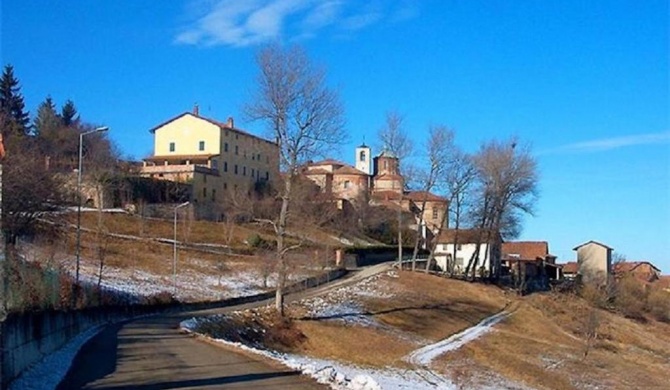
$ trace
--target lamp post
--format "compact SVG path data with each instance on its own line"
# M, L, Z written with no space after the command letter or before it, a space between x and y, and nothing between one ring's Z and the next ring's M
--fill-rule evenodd
M81 192L82 170L83 140L83 136L106 131L110 128L106 127L100 127L79 134L79 145L78 166L77 189L78 202L77 215L76 259L76 269L75 286L79 286L80 263L81 251L81 199L82 201Z
M189 205L191 203L188 201L178 205L174 209L174 229L173 252L173 294L176 298L177 289L176 278L177 250L177 215L178 209Z

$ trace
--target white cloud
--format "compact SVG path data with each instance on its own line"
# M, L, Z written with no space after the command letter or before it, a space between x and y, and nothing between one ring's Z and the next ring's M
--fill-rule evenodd
M641 145L663 144L670 143L670 131L663 132L620 136L600 139L573 143L554 149L550 150L544 153L569 152L596 152L605 151L627 147Z
M215 0L205 4L192 2L185 12L187 18L193 20L184 26L175 38L175 43L181 44L210 46L215 45L223 45L237 47L248 46L284 37L295 39L315 36L317 32L328 27L336 30L352 32L362 29L385 19L391 21L405 20L418 15L418 8L406 0L387 3L392 5L386 9L351 0L243 0Z

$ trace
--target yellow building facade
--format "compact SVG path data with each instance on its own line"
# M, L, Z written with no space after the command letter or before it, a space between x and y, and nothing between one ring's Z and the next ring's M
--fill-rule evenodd
M249 133L235 127L233 118L229 118L226 123L199 116L197 106L192 113L186 112L151 129L154 136L154 154L145 159L140 174L145 177L192 184L191 201L221 203L229 191L246 192L258 183L267 182L276 178L279 173L279 149L276 143Z

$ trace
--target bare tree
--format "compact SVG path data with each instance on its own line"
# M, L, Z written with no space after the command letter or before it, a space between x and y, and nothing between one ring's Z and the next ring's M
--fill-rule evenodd
M313 65L304 51L298 47L283 48L276 43L262 48L256 58L259 71L257 90L252 102L246 106L246 113L250 119L263 121L278 143L283 182L279 191L281 206L278 218L270 221L276 234L276 249L278 280L276 292L276 309L283 317L284 311L283 297L286 272L285 256L287 251L294 249L295 245L287 246L285 241L289 210L292 206L293 185L299 174L299 167L305 162L313 157L322 155L336 144L342 143L345 139L343 109L337 93L326 85L325 71Z
M421 182L423 183L421 197L421 203L418 210L419 218L418 226L419 232L415 240L412 258L412 270L416 269L416 259L418 254L420 243L423 238L421 233L424 223L425 225L424 215L428 198L428 194L438 186L439 180L445 173L445 169L449 166L449 161L455 149L453 132L445 126L434 126L429 129L429 137L424 148L428 151L427 158L427 168L423 173ZM426 270L428 269L430 263L430 259L428 259Z
M493 240L497 242L496 238L498 234L507 239L516 237L520 233L521 225L521 218L523 214L532 214L534 205L538 194L537 186L538 176L536 159L531 155L529 147L519 146L515 138L502 142L494 140L483 144L474 159L477 175L477 191L478 203L474 210L474 216L478 222L480 237L476 249L466 267L466 273L471 270L474 274L477 268L477 261L482 240L489 244ZM495 258L489 259L492 266L490 277L495 278L499 277L500 267L499 253L494 253Z
M404 185L407 190L416 186L415 180L419 175L419 168L409 160L414 151L414 145L403 124L404 120L403 116L395 109L386 113L385 124L378 131L377 136L379 147L382 151L386 151L394 156L398 159L398 166L401 173L405 179Z
M406 132L403 124L404 120L403 116L396 110L393 110L386 113L385 125L379 129L377 136L381 149L390 152L402 162L412 154L413 150L413 142Z
M471 197L471 191L476 173L471 156L459 150L455 150L451 160L450 166L446 169L445 184L449 196L448 213L452 218L450 221L455 231L454 237L453 250L451 260L447 264L447 272L451 275L454 271L454 262L456 258L459 235L459 231L466 211L470 205Z

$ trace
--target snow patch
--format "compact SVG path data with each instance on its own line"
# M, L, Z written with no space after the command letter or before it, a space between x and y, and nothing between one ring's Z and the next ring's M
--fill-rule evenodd
M453 335L446 339L426 346L416 350L405 359L414 364L425 366L438 356L451 351L458 349L467 343L478 338L491 330L494 325L506 318L511 314L507 311L503 311L483 320L479 323L458 333Z

